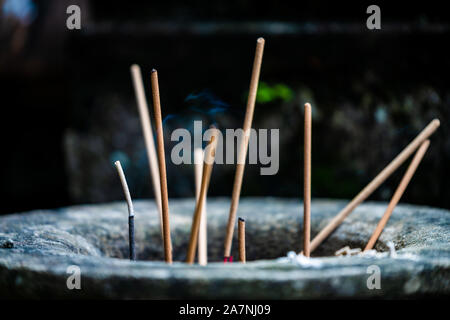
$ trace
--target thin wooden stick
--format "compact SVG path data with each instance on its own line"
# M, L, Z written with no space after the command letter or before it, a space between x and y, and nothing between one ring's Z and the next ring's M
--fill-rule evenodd
M202 207L201 217L199 230L198 237L198 263L201 265L207 265L207 228L206 205L206 196ZM202 148L196 148L194 151L194 159L195 177L196 197L196 201L198 201L200 193L201 187L202 175L203 169L204 153Z
M371 250L382 232L388 221L393 211L400 200L422 159L429 146L430 142L429 140L425 140L421 145L410 164L407 170L394 194L384 214L371 237L364 250L365 251Z
M172 248L170 230L168 195L167 184L166 169L164 147L164 143L162 121L160 99L158 79L157 71L154 68L151 73L152 94L157 140L160 181L161 194L162 212L163 219L164 243L165 261L170 264L172 263Z
M246 257L245 238L245 220L241 218L239 218L238 221L238 232L239 252L239 261L243 263L246 263Z
M129 217L128 221L129 227L129 256L130 260L136 260L135 248L135 244L134 221L134 209L131 197L125 176L121 165L120 161L115 161L115 165L118 172L127 204L128 208Z
M208 145L205 150L205 162L203 166L203 172L202 177L201 188L199 196L197 200L192 223L190 237L187 254L186 262L190 264L194 263L196 247L198 239L198 234L202 212L203 205L206 198L207 192L209 185L212 170L214 161L216 148L217 144L217 139L215 135L212 135L211 139Z
M304 224L304 255L309 258L310 254L310 219L311 211L310 213L311 201L311 136L312 132L311 115L311 105L306 102L304 112Z
M439 119L435 119L428 124L428 125L405 149L382 170L359 194L328 223L311 242L310 248L311 252L315 250L342 222L355 208L375 191L399 166L403 164L406 159L408 159L411 154L439 127L440 123Z
M162 240L164 236L163 229L161 197L161 191L159 171L156 152L152 130L144 87L140 67L135 64L130 67L136 97L141 124L142 127L147 154L149 164L154 195L155 200L159 214L161 234Z
M246 112L243 127L244 136L241 143L239 151L232 193L231 202L224 246L224 258L226 262L230 257L236 214L239 202L241 188L249 140L255 104L261 66L265 40L260 37L257 41L255 56L253 66Z

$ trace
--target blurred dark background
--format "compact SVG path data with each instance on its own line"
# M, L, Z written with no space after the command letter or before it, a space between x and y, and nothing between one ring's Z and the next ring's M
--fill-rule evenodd
M449 47L450 23L444 3L373 2L263 1L228 1L219 3L203 0L194 1L189 5L172 1L0 0L0 79L2 115L1 214L39 208L49 208L78 203L99 202L123 199L113 160L121 160L128 178L132 195L136 198L153 197L148 165L129 69L131 64L138 63L142 69L148 99L150 95L149 71L154 67L158 68L163 116L171 115L165 123L167 155L174 143L169 140L170 131L178 127L190 127L196 118L215 123L221 128L237 128L242 126L256 38L262 35L266 40L260 86L253 124L255 128L280 128L280 170L276 176L259 176L259 165L246 166L242 196L277 196L302 198L302 174L303 104L308 101L313 105L313 140L312 197L352 198L435 117L440 118L441 126L431 139L431 146L401 201L450 208L450 128ZM194 196L193 166L175 166L168 162L169 197ZM214 169L209 195L230 196L234 174L234 165L217 165ZM406 169L405 163L370 199L389 200ZM66 7L75 3L81 7L81 30L68 30ZM372 3L381 7L381 30L368 30L366 9ZM186 97L203 93L202 112L195 111ZM228 107L219 112L212 112L217 101Z

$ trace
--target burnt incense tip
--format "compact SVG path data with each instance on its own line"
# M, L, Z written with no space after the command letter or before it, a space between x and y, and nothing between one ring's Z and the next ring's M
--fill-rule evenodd
M120 161L115 161L114 164L115 166L119 166L120 165Z
M311 104L309 103L305 103L304 107L307 108L311 108Z
M262 37L259 37L257 40L258 43L264 43L265 41L266 40Z
M239 216L238 221L245 222L245 219L244 219L240 217Z
M154 67L151 71L151 73L153 73L157 72L157 71Z

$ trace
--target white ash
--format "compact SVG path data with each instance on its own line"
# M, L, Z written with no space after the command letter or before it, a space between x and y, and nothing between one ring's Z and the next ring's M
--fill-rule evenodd
M397 257L397 253L395 248L395 244L391 241L387 242L387 245L389 249L389 256L393 258L396 258Z
M368 257L375 257L379 258L383 257L388 256L392 258L396 258L399 256L398 255L396 251L394 242L390 241L386 243L386 244L389 249L389 252L379 252L374 249L369 250L361 252L362 253L358 254L359 256Z
M362 252L360 248L354 248L352 249L348 246L346 246L340 249L335 252L335 256L347 256L356 255Z
M300 253L301 254L297 254L293 251L291 251L287 253L287 257L282 257L278 259L279 262L286 263L292 263L300 266L307 267L318 267L322 266L322 262L316 259L307 257Z

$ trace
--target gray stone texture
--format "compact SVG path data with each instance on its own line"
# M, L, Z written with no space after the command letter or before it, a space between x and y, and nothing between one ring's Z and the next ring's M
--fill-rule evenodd
M345 246L364 248L388 203L370 202L360 205L328 239L314 252L310 260L287 258L288 251L300 252L302 248L302 204L300 200L269 198L243 198L237 214L246 219L247 264L222 264L223 242L229 207L229 198L210 198L207 205L208 225L208 256L210 263L206 266L184 264L194 207L193 199L170 199L170 215L174 265L168 266L163 261L163 250L156 208L153 201L135 200L136 250L138 261L128 262L128 244L127 211L125 202L77 206L52 210L40 210L0 217L0 297L53 298L69 297L84 298L115 298L119 299L140 298L203 298L207 299L252 298L278 299L331 298L365 298L369 297L392 298L450 295L450 212L446 210L408 205L398 205L375 247L381 253L346 257L333 257L334 252ZM320 199L312 202L312 237L324 227L348 201ZM81 267L81 290L69 290L66 285L67 269L71 264ZM367 285L367 267L377 264L381 271L381 290L368 290ZM390 257L387 245L390 240L396 245L397 257ZM233 258L238 259L236 236L233 243Z

